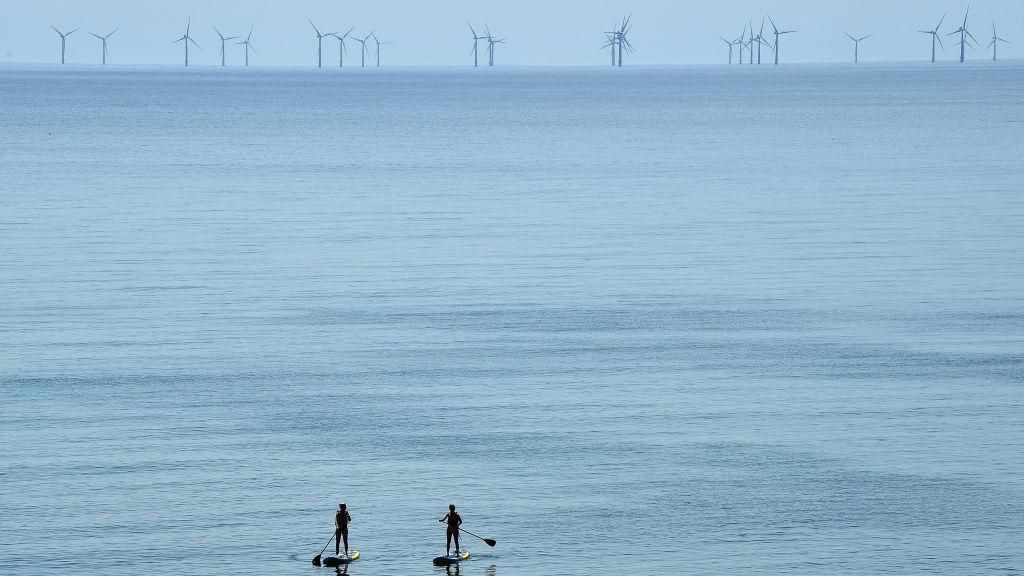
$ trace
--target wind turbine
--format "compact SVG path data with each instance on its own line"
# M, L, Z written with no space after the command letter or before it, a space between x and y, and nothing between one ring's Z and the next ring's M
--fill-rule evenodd
M628 40L627 36L632 27L631 23L631 14L624 16L621 26L618 29L615 34L618 46L618 66L622 68L623 58L623 52L631 54L634 52L634 47Z
M337 33L332 32L324 34L320 32L310 19L309 22L313 28L318 41L318 46L317 59L318 57L317 66L318 68L322 68L322 42L324 37L328 36L332 36Z
M735 43L734 41L729 41L719 35L719 39L729 47L729 53L728 64L731 65L733 64L733 55Z
M339 68L343 67L344 58L344 54L347 53L347 48L345 43L345 39L349 36L354 29L354 25L344 35L332 34L339 42Z
M353 37L353 40L361 43L361 67L365 67L365 58L367 50L366 47L366 43L371 36L373 36L373 31L364 38Z
M63 33L55 27L51 25L51 28L60 36L61 42L61 64L63 65L65 62L65 55L66 51L67 37L74 33L78 28L74 29L67 33Z
M944 46L941 41L941 37L938 32L946 16L945 13L937 26L936 26L934 30L919 30L920 33L931 35L932 39L931 61L933 64L936 60L936 41L941 46L944 52Z
M753 65L753 61L754 57L753 46L756 39L753 34L752 22L750 22L750 29L751 35L746 44L748 50L749 56L749 65Z
M244 41L236 43L238 45L244 45L245 61L245 66L248 67L249 65L249 52L250 48L253 52L256 52L255 48L251 46L251 37L253 30L252 26L249 32Z
M859 38L856 38L848 33L844 31L844 34L848 36L855 44L855 63L859 63L859 43L864 40L870 38L874 34L870 34Z
M376 43L376 67L381 67L380 56L380 46L387 44L394 44L394 41L382 42L376 37L374 33L371 33L370 37L373 37Z
M992 41L988 47L991 47L993 50L993 61L997 61L997 52L998 42L1010 43L1006 40L998 37L996 31L995 23L993 21L993 34Z
M774 41L774 65L778 65L779 61L779 40L780 36L791 33L795 33L795 30L789 30L781 31L777 28L772 19L768 15L768 19L772 26L775 38Z
M231 40L240 38L237 36L233 36L225 37L219 30L216 26L212 26L220 38L221 42L221 47L220 51L221 59L221 63L222 67L226 65L225 55L226 55L225 45L227 40Z
M478 67L478 41L487 37L477 35L471 24L467 20L467 24L471 31L474 40L474 44L472 49L472 53L474 57L474 67Z
M487 33L487 35L482 38L486 38L488 42L488 66L493 68L494 64L494 58L495 44L501 43L505 43L506 39L502 38L497 40L495 40L493 36L490 32L488 26L484 26Z
M764 27L765 23L763 17L760 30L758 35L756 39L758 43L757 62L758 65L761 65L761 50L762 46L767 46L771 49L771 45L763 38Z
M107 42L108 38L114 34L118 29L116 29L105 36L101 36L90 32L90 34L101 41L102 64L105 65L108 54L108 47Z
M969 45L968 37L973 41L972 46L978 42L969 31L967 28L967 23L970 7L968 7L962 24L960 28L946 35L951 35L960 34L960 61L962 64L965 60L965 50L967 45Z
M180 38L171 43L183 42L185 50L185 66L187 67L189 64L189 44L190 42L198 48L202 48L190 37L190 18L187 22L185 34Z

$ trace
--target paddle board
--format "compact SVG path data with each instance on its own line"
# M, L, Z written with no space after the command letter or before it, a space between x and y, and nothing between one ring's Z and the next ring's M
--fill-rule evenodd
M334 555L326 557L322 560L323 565L329 567L333 567L345 565L360 559L360 551L351 550L347 556L343 554L339 555Z
M463 560L466 560L470 558L470 552L467 550L463 550L458 554L453 553L446 556L440 556L433 559L433 564L439 566L447 566L458 563Z

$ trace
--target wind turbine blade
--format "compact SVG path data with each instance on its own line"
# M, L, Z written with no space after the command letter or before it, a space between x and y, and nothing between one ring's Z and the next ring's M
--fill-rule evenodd
M74 32L78 30L78 28L76 28L67 33L65 36L69 36L74 33Z
M322 35L318 29L312 22L310 19L309 22L314 29L317 36L322 36Z
M939 24L936 26L935 31L936 33L940 29L943 23L945 18L948 14L949 13L945 14L944 14L942 18L940 20Z
M943 51L945 50L944 47L944 45L941 40L941 36L937 34L936 33L934 37L938 40L939 44Z
M977 43L977 39L967 30L965 30L966 34L976 43Z
M850 38L850 39L855 41L856 43L856 39L851 35L848 32L844 31L844 34Z
M105 38L108 38L115 34L119 29L120 28L115 28L113 31L108 34Z
M771 15L767 15L768 19L774 30L777 35L778 31L778 30L776 26L770 16Z
M862 41L872 37L873 35L872 33L861 38L860 41Z
M89 34L99 39L103 40L104 38L94 33L89 32Z

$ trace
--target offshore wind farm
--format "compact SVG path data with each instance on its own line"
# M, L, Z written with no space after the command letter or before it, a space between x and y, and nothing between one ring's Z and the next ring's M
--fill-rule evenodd
M776 25L779 14L764 13L743 22L741 35L733 39L724 28L717 34L709 34L703 41L708 50L720 41L725 44L727 64L762 64L765 50L770 53L768 60L772 64L828 62L813 55L827 52L820 39L807 40L811 34L823 34L827 30L812 21L809 29L784 43L783 39L798 32L795 28L783 29ZM875 48L871 55L873 61L913 61L919 59L887 53L880 45L882 41L899 42L902 47L911 44L914 33L923 33L931 36L930 60L936 62L943 57L945 49L942 37L953 37L957 53L949 55L965 63L974 53L984 48L992 49L992 60L998 60L1000 47L1012 46L1012 36L1007 36L1006 29L1024 33L1024 22L1019 14L1013 15L1003 28L1005 33L983 47L970 30L971 6L964 4L962 18L953 26L944 27L947 14L940 13L936 27L926 29L910 28L917 22L906 22L898 35L890 31L855 37L846 32L847 26L837 26L834 32L849 37L853 43L853 63L861 62L861 42L870 37ZM612 26L587 32L579 27L572 32L581 39L589 34L596 38L595 51L607 51L609 64L614 67L622 67L629 60L635 60L634 64L645 65L645 60L663 63L671 62L676 55L684 57L686 53L664 50L664 43L653 29L660 15L653 13L644 15L655 22L639 20L640 27L634 30L636 22L632 11L626 11ZM215 24L210 24L222 46L199 63L189 49L200 49L197 39L189 33L192 17L185 16L186 34L174 42L181 43L187 65L246 66L250 60L251 44L239 43L244 50L227 50L227 41L239 38L223 36ZM344 68L348 37L357 27L352 23L328 26L349 31L343 35L333 31L322 31L310 18L306 18L315 38L314 67L325 68L324 40L330 37L338 40L338 68ZM498 38L489 32L488 22L478 26L468 25L473 42L471 54L473 67L479 67L482 57L489 68L494 66L497 45L506 43L508 38ZM91 58L80 57L79 51L70 51L68 38L77 28L64 33L54 25L49 26L59 36L61 49L56 60L63 64L72 62L78 65L93 62ZM367 32L360 34L360 67L364 67L367 57L376 58L378 45ZM425 29L438 35L429 40L431 46L451 46L454 39L434 27ZM141 53L137 38L121 38L121 45L128 54ZM260 65L268 61L275 62L273 54L265 50L253 64ZM392 56L396 65L409 65L402 61L403 53L396 50ZM123 56L118 64L145 64ZM512 51L505 55L514 58L524 47L512 46ZM256 27L251 21L237 24L239 28L247 27L252 32ZM103 50L97 63L104 64L108 53ZM645 49L637 53L634 43L638 39ZM279 32L262 28L261 33L265 36ZM688 35L687 40L692 42L700 36ZM114 27L122 29L118 22L108 22ZM998 25L998 19L990 18L994 27ZM720 60L713 58L706 64L712 64ZM531 30L525 28L522 33L531 34ZM448 65L458 65L459 61L451 61ZM788 54L782 54L783 44ZM1004 52L1003 57L1014 57Z

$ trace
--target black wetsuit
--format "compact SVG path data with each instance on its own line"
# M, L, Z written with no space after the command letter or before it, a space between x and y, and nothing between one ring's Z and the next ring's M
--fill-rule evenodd
M456 553L460 552L459 537L459 527L462 522L461 516L456 512L450 512L441 520L447 522L446 541L446 549L450 554L451 542L454 537Z
M336 526L336 556L340 551L340 545L343 538L344 542L344 547L347 555L348 551L348 529L347 524L352 520L347 510L344 511L340 510L336 514L335 518Z

